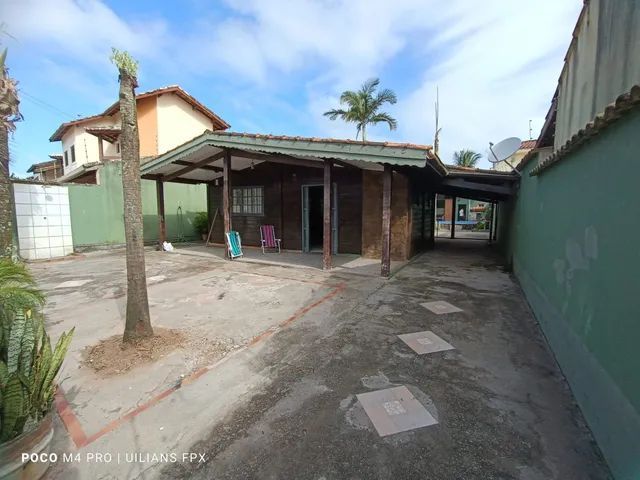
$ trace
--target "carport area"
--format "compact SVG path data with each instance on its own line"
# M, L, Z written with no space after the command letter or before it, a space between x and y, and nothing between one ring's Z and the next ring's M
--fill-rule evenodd
M607 469L517 284L484 244L460 239L418 256L390 279L318 270L216 260L178 253L146 252L153 327L181 330L187 339L182 347L121 373L105 377L84 362L85 347L124 330L124 251L100 252L65 261L32 264L30 268L48 295L47 320L52 337L76 325L76 336L62 373L54 452L140 453L145 459L119 463L56 463L50 473L50 478L315 478L450 478L609 478ZM437 423L381 437L357 396L397 387L404 387ZM429 330L453 348L419 355L397 336ZM457 309L451 313L435 313L422 304L447 301ZM161 453L176 453L176 461L162 459ZM192 461L182 459L183 452L197 454ZM401 408L390 402L391 413L402 413Z

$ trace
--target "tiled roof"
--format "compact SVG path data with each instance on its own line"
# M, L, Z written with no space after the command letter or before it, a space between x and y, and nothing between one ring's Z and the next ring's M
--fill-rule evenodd
M225 129L231 126L207 107L177 85L171 85L140 93L136 95L136 100L138 100L167 93L174 93L210 119L218 129ZM49 139L51 141L59 141L69 127L84 123L90 121L111 116L119 111L119 102L115 102L100 114L79 118L75 120L61 124Z
M538 164L530 173L531 177L537 175L556 163L568 154L584 144L603 130L634 109L640 106L640 84L632 87L630 91L621 95L612 103L607 106L604 111L596 116L594 120L590 122L576 133L562 146L548 157Z
M528 140L522 141L520 147L518 148L522 150L525 149L530 149L535 148L537 141L537 139L531 139L533 140Z
M415 149L423 150L427 152L432 151L433 147L429 145L416 144L410 143L383 142L371 141L363 141L347 139L324 138L316 137L308 137L264 134L256 134L236 132L216 131L208 133L215 135L220 135L260 139L282 141L307 142L341 144L356 146L374 146Z

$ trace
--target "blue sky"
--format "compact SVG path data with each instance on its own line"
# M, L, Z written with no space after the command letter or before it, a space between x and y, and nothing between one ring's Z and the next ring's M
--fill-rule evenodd
M23 119L10 143L13 172L23 176L29 166L60 150L60 144L47 141L59 124L77 117L99 113L117 99L117 71L108 61L111 45L129 50L140 62L139 92L177 83L230 123L233 131L345 138L353 138L356 127L326 120L321 113L338 105L340 91L357 88L366 78L379 77L383 86L395 90L400 101L387 109L399 121L396 132L381 126L369 130L370 139L433 144L435 87L440 91L441 157L449 163L454 151L469 147L485 155L488 143L509 136L529 137L529 119L536 136L547 112L582 0L486 0L481 3L473 0L235 0L216 1L186 0L180 2L69 0L3 0L3 17L7 34L1 40L9 49L10 74L19 81Z

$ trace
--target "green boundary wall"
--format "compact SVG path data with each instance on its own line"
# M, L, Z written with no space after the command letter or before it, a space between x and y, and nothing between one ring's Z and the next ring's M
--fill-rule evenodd
M575 397L616 479L639 480L640 476L640 220L637 207L640 196L640 112L634 112L620 120L538 176L530 178L529 173L538 162L535 158L524 168L517 198L500 209L501 246L568 381Z
M103 165L98 173L99 185L68 184L68 188L74 248L85 248L124 245L123 201L121 165L118 161ZM165 215L168 241L176 242L181 239L185 241L197 240L199 236L193 227L193 219L197 212L206 211L206 185L192 185L172 183L166 183L164 191L165 199ZM142 180L142 196L144 223L144 239L147 244L158 240L158 223L155 181Z

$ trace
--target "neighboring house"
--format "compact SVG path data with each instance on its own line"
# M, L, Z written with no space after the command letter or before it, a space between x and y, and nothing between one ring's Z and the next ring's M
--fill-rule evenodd
M206 130L224 130L230 126L212 111L178 86L173 85L138 94L136 98L141 157L151 157L165 152L199 135ZM120 160L120 121L119 102L115 102L102 113L78 119L61 124L49 139L53 142L61 142L64 175L58 180L63 182L86 183L96 183L97 170L105 160Z
M519 164L521 179L516 199L501 206L504 249L532 309L547 339L598 444L617 479L640 479L640 316L639 287L640 257L637 239L640 234L640 217L637 213L640 147L640 6L637 1L587 0L584 5L575 29L550 109L535 148Z
M537 138L532 140L528 140L522 141L520 146L518 150L510 157L505 161L498 162L493 165L492 169L499 171L512 171L516 167L529 151L533 149L537 142Z
M34 164L26 171L32 174L32 179L43 182L51 182L56 180L63 175L63 158L62 154L53 154L48 156L52 159L51 160L44 162Z

